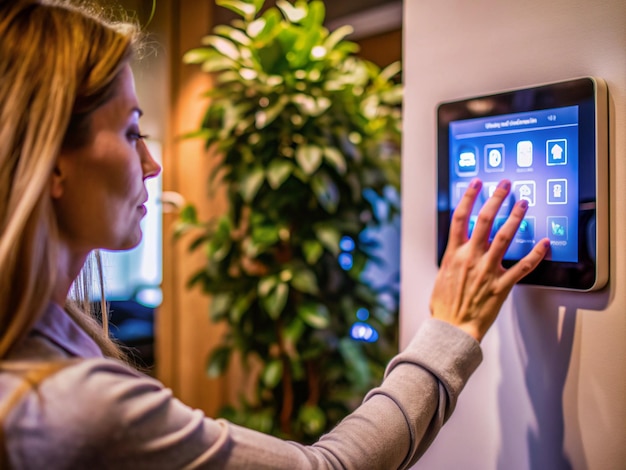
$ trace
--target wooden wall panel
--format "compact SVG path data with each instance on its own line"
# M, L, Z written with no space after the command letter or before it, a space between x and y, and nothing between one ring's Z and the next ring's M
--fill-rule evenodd
M187 282L194 271L204 264L201 252L190 254L188 250L189 239L185 238L174 242L172 236L177 214L164 214L163 255L163 283L164 301L157 316L157 377L173 390L176 396L190 406L204 410L208 415L215 415L227 396L227 381L223 379L209 379L205 373L205 364L210 351L219 342L223 329L211 324L209 316L209 299L198 288L188 289ZM197 128L207 103L200 95L211 86L211 79L197 67L183 64L182 57L187 50L199 46L201 37L210 32L213 2L190 0L169 0L170 42L168 52L170 87L170 107L167 142L164 153L163 190L179 193L187 201L196 204L201 219L205 220L226 210L224 198L208 199L207 181L214 161L206 154L201 140L180 139L181 135Z

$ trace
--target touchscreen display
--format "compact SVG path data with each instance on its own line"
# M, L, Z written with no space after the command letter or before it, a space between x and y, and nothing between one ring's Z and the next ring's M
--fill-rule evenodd
M551 242L551 252L549 256L553 261L578 262L578 140L579 110L577 105L557 108L454 121L449 123L449 185L451 208L455 208L473 178L478 177L483 181L483 189L470 220L469 228L471 232L481 206L494 191L499 181L506 178L512 182L510 197L503 204L493 226L492 237L505 221L515 201L525 199L529 206L526 215L506 254L505 259L518 260L529 252L538 240L548 236Z
M437 256L440 263L446 248L452 215L467 187L475 177L483 181L483 189L473 209L468 225L470 236L480 210L502 179L511 181L511 193L496 215L490 235L492 239L506 220L515 202L523 199L528 202L528 210L505 255L502 263L505 268L513 265L531 251L537 242L547 236L551 244L549 255L520 282L550 287L579 290L598 290L607 284L609 268L608 171L608 90L604 81L596 77L583 77L565 81L440 103L437 108Z

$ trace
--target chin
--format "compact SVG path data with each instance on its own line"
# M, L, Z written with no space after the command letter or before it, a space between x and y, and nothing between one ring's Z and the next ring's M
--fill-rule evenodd
M117 245L118 246L112 250L114 251L125 251L130 250L137 247L140 243L142 239L142 234L139 230L139 234L134 234L130 236Z

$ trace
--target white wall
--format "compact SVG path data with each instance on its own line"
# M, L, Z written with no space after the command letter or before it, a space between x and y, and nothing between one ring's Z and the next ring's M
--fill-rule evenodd
M436 139L435 110L437 102L587 75L599 76L607 80L610 96L610 184L611 252L610 285L606 291L590 294L543 290L525 286L516 287L483 343L485 360L462 394L455 414L416 468L422 469L507 470L530 469L626 469L626 44L626 1L620 0L404 0L405 128L404 134L401 299L401 341L403 345L428 314L428 301L436 271Z

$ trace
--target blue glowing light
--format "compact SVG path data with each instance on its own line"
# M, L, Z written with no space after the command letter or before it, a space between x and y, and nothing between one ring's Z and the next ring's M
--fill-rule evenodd
M362 321L366 321L369 317L370 313L366 308L359 308L356 313L356 317L360 320Z
M341 267L346 271L352 268L353 264L353 260L352 256L348 253L342 253L338 256L338 260Z
M373 327L366 323L360 322L355 322L351 328L350 333L351 338L355 340L372 343L377 341L379 336L377 331Z
M355 248L355 243L354 241L351 237L347 236L343 236L340 241L339 246L342 251L350 252L354 250Z

